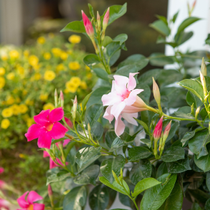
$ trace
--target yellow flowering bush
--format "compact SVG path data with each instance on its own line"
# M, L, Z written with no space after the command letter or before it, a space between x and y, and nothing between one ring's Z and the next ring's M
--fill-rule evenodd
M74 95L78 95L78 101L82 100L91 90L95 82L95 78L88 67L84 65L83 60L86 54L81 50L78 44L82 38L77 35L71 35L66 42L62 37L49 34L49 35L39 37L33 46L24 46L19 48L11 46L0 46L0 149L9 147L10 144L4 142L11 138L13 143L17 141L23 139L28 127L34 123L33 116L37 114L43 109L54 109L54 91L56 88L59 92L61 90L64 92L65 106L70 107L72 103L71 98L74 98ZM65 94L69 96L65 98Z

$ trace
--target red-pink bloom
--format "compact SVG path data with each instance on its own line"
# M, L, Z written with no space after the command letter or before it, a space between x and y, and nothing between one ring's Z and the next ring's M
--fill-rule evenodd
M39 200L42 200L43 198L43 197L39 195L39 194L34 191L28 191L26 192L21 196L17 199L17 201L19 205L22 208L20 209L16 209L19 210L44 210L45 206L44 204L37 203L33 203ZM25 199L25 198L27 194L27 199Z
M82 10L82 15L83 21L87 35L91 37L95 36L94 35L94 30L91 22L84 12Z
M4 209L9 210L10 209L9 206L9 202L6 200L0 198L0 209Z
M108 8L104 16L103 23L103 29L107 29L106 28L108 24L109 18L109 8Z
M154 130L153 135L154 139L157 140L161 137L162 130L163 116L162 116L156 125Z
M34 116L34 119L37 124L33 124L28 130L28 131L25 135L28 141L34 140L34 139L38 138L38 147L41 148L45 148L50 149L52 139L59 139L65 136L65 133L69 130L60 123L57 121L59 121L63 118L64 114L64 110L60 107L52 110L53 111L47 110L41 111L39 115Z
M135 89L136 85L136 81L134 77L137 73L130 73L128 78L124 76L114 75L114 79L112 82L112 88L110 93L108 94L103 95L102 98L103 106L108 106L103 117L107 119L110 123L115 117L115 133L119 136L123 133L125 126L122 120L121 119L122 117L130 123L136 125L138 125L136 121L133 118L138 116L138 112L140 111L147 110L147 107L145 103L136 95L143 91L143 89Z

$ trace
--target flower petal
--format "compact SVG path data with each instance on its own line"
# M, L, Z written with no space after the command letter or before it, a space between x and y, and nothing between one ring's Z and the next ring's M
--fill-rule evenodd
M23 208L28 208L30 204L25 200L26 194L30 191L25 192L22 196L20 196L17 200L17 201L20 207Z
M129 73L129 79L127 87L129 91L133 90L136 86L136 81L134 77L136 74L139 74L137 73Z
M134 125L138 126L138 124L134 118L137 118L138 117L138 113L122 113L122 117L128 122Z
M110 113L111 111L111 107L113 106L108 106L103 116L105 119L109 120L109 123L111 123L111 122L114 118L114 116Z
M115 84L118 86L122 86L126 87L126 86L129 81L129 79L127 77L118 75L115 75L113 76L115 80Z
M50 109L46 110L44 110L39 113L38 115L34 116L34 119L36 123L40 125L44 125L49 121L48 116L49 118Z
M55 122L59 121L63 118L64 114L63 108L61 107L60 107L53 109L49 114L49 118L50 122Z
M119 116L123 110L125 106L125 104L126 103L122 102L118 104L114 104L111 108L111 112L110 112L113 116L114 114L115 119L118 119Z
M134 113L147 110L147 108L140 108L132 106L125 106L124 110L123 108L123 113Z
M0 174L4 172L4 168L2 167L0 167Z
M101 99L103 104L103 106L111 105L115 105L113 104L118 103L122 101L121 98L121 96L116 94L115 92L111 92L108 94L104 94Z
M45 131L43 131L39 137L38 140L38 146L39 148L43 148L50 149L51 144L52 140L52 138L50 134L49 136L49 132Z
M63 143L63 147L64 147L72 140L68 139L65 139Z
M54 139L59 139L65 136L65 134L68 130L68 129L64 127L61 123L57 122L55 122L53 126L51 131L49 131L49 135Z
M30 204L32 204L37 201L40 200L44 199L43 198L43 197L39 195L39 194L34 191L30 191L28 195L27 200Z
M136 89L132 91L131 92L129 95L130 96L123 101L127 104L125 105L131 105L135 103L137 95L138 94L143 91L145 90L142 89Z
M44 210L45 206L44 204L36 203L34 203L33 206L33 210Z
M48 152L47 151L43 151L43 157L46 158L44 157L49 157L50 156Z
M50 169L57 167L59 166L50 158Z
M118 137L124 132L125 126L125 125L121 119L121 117L120 115L116 121L115 119L115 132Z
M41 126L37 124L34 124L30 126L26 134L25 135L26 139L27 137L27 141L30 141L35 139L39 137L41 130L42 132Z

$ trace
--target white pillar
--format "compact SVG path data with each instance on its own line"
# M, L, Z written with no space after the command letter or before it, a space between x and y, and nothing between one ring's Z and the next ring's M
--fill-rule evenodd
M18 45L22 44L23 34L22 15L22 0L0 0L0 40L1 44L13 44Z

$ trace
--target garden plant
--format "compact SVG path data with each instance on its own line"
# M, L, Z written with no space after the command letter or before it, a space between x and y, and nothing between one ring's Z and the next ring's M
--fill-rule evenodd
M174 50L174 56L167 56L161 53L154 53L147 58L140 54L136 54L129 57L116 66L116 62L120 56L121 50L127 50L125 43L128 37L125 33L112 38L106 34L106 27L126 13L126 4L111 6L103 14L95 13L91 5L89 3L90 18L82 11L82 21L74 21L65 26L62 31L70 31L84 34L89 37L95 50L95 54L86 55L82 61L97 75L98 81L90 94L87 94L79 106L76 96L71 107L67 106L65 101L69 101L69 96L55 90L55 108L44 110L34 116L35 123L31 125L25 135L28 141L38 139L38 147L43 149L45 156L50 156L50 170L46 173L47 178L46 187L39 191L27 191L17 199L20 209L46 209L83 210L88 204L92 210L126 210L112 207L118 192L120 202L130 209L147 210L182 210L184 197L192 203L191 210L210 209L210 156L209 152L210 132L210 71L206 61L208 61L208 51L181 52L178 47L193 37L193 32L186 31L189 26L201 19L192 16L194 5L189 9L189 16L180 23L174 37L171 36L171 30L180 12L178 12L168 21L164 16L157 16L158 20L149 25L160 33L156 43L170 45ZM156 68L143 73L140 72L149 63ZM174 64L174 69L163 69L166 64ZM206 37L206 44L210 44L210 37Z

